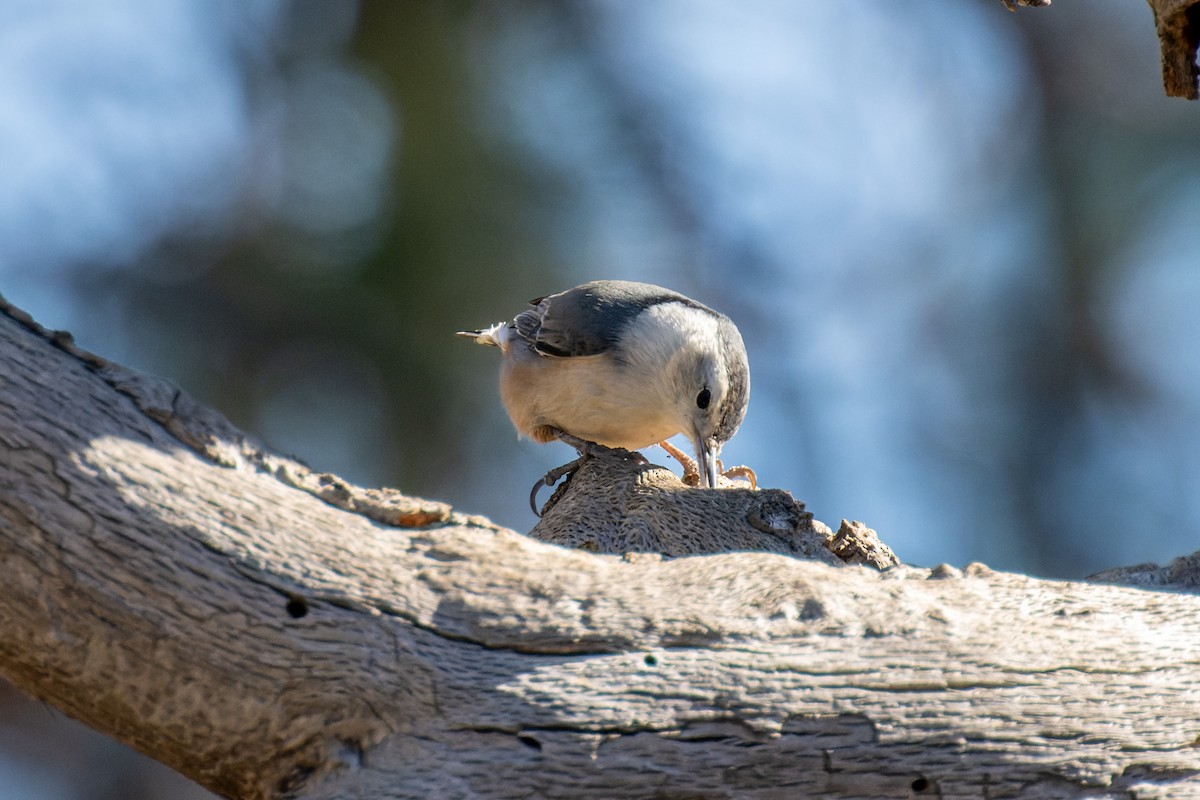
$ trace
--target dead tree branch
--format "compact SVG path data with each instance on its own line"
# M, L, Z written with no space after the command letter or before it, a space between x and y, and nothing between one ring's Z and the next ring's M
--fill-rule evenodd
M265 451L167 385L88 356L8 308L0 319L0 672L28 692L231 798L440 797L992 797L1179 797L1200 794L1200 596L1095 584L1042 581L986 569L841 567L767 552L681 558L597 555L546 544L432 502L358 489Z

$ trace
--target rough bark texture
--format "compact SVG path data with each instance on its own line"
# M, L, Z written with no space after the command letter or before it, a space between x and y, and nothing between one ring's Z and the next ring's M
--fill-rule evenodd
M1160 44L1164 88L1167 95L1194 100L1200 98L1200 67L1196 62L1198 48L1200 44L1200 0L1147 0L1153 12L1156 29ZM1050 6L1050 0L1001 0L1010 11L1016 11L1018 6Z
M582 459L576 472L560 485L543 509L542 518L529 535L539 540L600 553L623 554L631 552L656 553L672 557L752 550L785 553L837 565L839 559L830 550L832 533L786 491L730 487L717 491L695 491L662 466L642 465L614 456ZM894 557L882 567L898 563Z
M1178 797L1200 794L1200 598L1193 594L1033 579L986 569L841 567L767 552L680 558L600 555L545 544L436 503L358 489L262 450L172 388L75 351L66 339L42 333L9 312L0 326L0 673L36 696L231 798L571 797ZM558 499L564 511L589 484L585 472ZM746 518L756 499L746 494L728 502ZM865 527L846 524L841 543L865 538ZM672 501L685 506L705 493L692 489Z
M1200 0L1148 0L1153 12L1158 36L1160 41L1164 86L1167 95L1194 100L1200 98L1200 69L1196 61L1198 45L1200 41Z

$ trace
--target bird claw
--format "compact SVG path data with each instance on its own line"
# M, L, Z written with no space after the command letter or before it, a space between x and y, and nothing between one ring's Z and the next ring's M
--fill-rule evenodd
M748 482L753 490L757 490L757 477L753 469L745 465L736 465L724 470L722 463L718 462L718 470L720 475L728 479L732 479L739 478Z
M701 483L701 476L696 461L667 441L658 443L669 455L680 463L684 471L681 481L691 487L698 487ZM740 478L750 483L751 489L757 489L757 476L749 466L739 465L725 469L718 459L717 464L717 471L720 476L730 479Z
M566 475L568 481L587 459L606 453L614 453L633 461L643 467L650 463L640 452L627 450L622 448L612 448L574 436L556 428L550 428L551 435L576 449L580 458L549 471L533 485L530 495L530 506L536 516L542 516L537 506L536 496L542 487L550 488Z
M540 518L542 514L537 505L537 495L541 488L549 488L553 486L564 476L569 480L580 467L584 461L590 455L581 455L580 457L568 463L550 470L533 485L529 498L530 506L534 514Z
M697 462L669 442L664 440L658 444L663 449L682 466L683 470L682 482L686 485L693 487L699 487L701 478Z

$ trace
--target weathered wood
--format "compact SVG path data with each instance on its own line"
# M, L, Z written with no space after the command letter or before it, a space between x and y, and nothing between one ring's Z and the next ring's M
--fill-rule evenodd
M829 564L841 564L830 548L833 533L788 493L781 490L752 490L737 483L720 491L699 491L686 485L669 470L610 454L606 457L582 458L573 474L562 482L544 507L542 517L529 535L538 540L597 553L619 554L652 552L672 557L733 552L762 551L795 555ZM898 564L893 554L884 566Z
M1200 0L1148 0L1154 14L1155 24L1160 43L1164 88L1167 95L1193 100L1200 98L1200 69L1197 65L1197 50L1200 43Z
M1031 578L987 570L840 567L768 553L679 558L598 555L548 545L444 506L387 492L369 494L265 451L166 385L104 363L0 313L0 672L25 690L229 797L705 797L1200 797L1200 596Z
M1164 90L1167 95L1192 100L1200 99L1200 67L1197 63L1197 52L1200 45L1200 0L1146 0L1152 9L1157 35L1159 40ZM1001 0L1010 11L1016 11L1018 6L1050 6L1050 0Z

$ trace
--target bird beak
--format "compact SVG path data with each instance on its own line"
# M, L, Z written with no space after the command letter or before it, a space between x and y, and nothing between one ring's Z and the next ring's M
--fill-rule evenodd
M716 488L717 458L720 448L712 438L707 439L698 439L697 452L699 459L702 484L710 488Z

